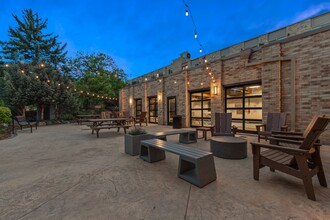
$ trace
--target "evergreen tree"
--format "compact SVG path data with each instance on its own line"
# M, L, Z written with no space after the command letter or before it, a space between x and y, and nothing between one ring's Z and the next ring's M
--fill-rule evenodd
M25 63L29 63L35 65L42 63L50 64L56 67L59 65L64 63L67 52L63 50L65 50L66 44L62 44L57 41L58 36L53 36L53 33L45 34L43 32L47 27L47 19L43 21L38 15L38 13L33 13L32 9L27 9L23 11L23 18L24 19L20 20L17 15L13 15L18 25L16 28L9 28L9 41L5 42L0 42L2 46L2 53L4 58L13 62L16 63L20 62Z
M44 22L35 12L35 15L31 9L23 11L22 21L16 15L12 15L19 25L15 28L9 28L9 41L5 42L1 42L3 59L0 69L0 99L4 100L6 104L12 108L16 114L21 114L25 106L30 105L35 105L39 107L40 113L40 119L43 120L43 110L45 106L51 104L55 106L58 114L63 109L69 110L70 102L72 107L71 111L76 111L76 102L71 91L73 86L70 80L64 76L68 70L65 66L66 58L66 52L63 52L67 44L62 44L57 41L58 36L53 36L53 34L44 34L43 32L47 27L47 18Z

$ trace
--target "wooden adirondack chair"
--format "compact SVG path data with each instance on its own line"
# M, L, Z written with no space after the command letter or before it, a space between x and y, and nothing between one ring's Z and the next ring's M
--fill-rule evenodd
M271 171L278 170L301 179L303 182L306 193L308 198L315 201L315 195L312 183L312 176L317 175L321 186L327 187L327 184L320 156L320 144L315 143L318 139L318 138L330 122L330 118L321 117L315 116L306 129L305 134L305 138L301 141L286 139L270 138L270 144L252 143L253 161L253 172L255 180L259 180L259 169L265 166L270 167ZM290 144L291 147L284 146L285 143ZM298 146L298 148L292 148L292 145ZM263 148L269 149L264 151L260 151Z
M215 113L215 125L213 129L213 136L235 136L237 128L233 126L232 125L232 113Z
M122 113L122 117L127 118L129 118L125 121L127 122L125 123L132 124L134 123L134 119L131 115L129 111L123 111Z
M146 127L148 125L147 120L147 112L141 112L140 116L139 118L135 118L134 121L134 127L135 125L136 124L140 124L141 127L142 123L146 123Z
M287 113L268 113L267 116L267 123L265 124L260 125L256 125L256 127L258 134L258 142L260 142L260 139L264 139L267 140L270 135L271 137L272 132L275 131L279 131L283 130L287 128L287 126L285 126L286 114Z

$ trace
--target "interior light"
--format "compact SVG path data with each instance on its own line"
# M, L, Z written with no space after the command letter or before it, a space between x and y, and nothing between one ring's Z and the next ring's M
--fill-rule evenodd
M186 10L185 15L188 16L189 14L188 10Z

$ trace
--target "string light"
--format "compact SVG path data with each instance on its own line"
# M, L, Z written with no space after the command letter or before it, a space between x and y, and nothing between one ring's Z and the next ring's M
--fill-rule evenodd
M188 16L190 15L194 30L194 37L197 41L198 44L200 48L200 53L202 53L203 52L202 45L199 40L197 32L197 29L193 16L189 6L184 0L182 0L183 4L185 5L186 9L185 15Z
M118 98L113 98L106 96L102 96L94 94L91 95L94 96L92 97L97 96L97 98L107 99L112 100L118 100ZM80 90L79 93L82 94L86 94L88 97L90 94L91 93L81 90ZM20 70L18 71L23 74L28 73L34 74L30 71ZM59 87L61 87L62 83L53 81L53 83ZM38 80L40 80L40 76L39 75L35 75L35 79ZM46 65L42 63L43 64L38 64L39 67L45 67ZM50 79L47 79L46 81L49 85L52 81ZM4 64L4 67L8 67L11 65L7 64ZM72 90L75 92L77 92L77 89L75 88ZM68 86L66 86L66 89L70 89L70 87ZM117 77L119 76L116 73ZM147 78L146 79L147 81Z

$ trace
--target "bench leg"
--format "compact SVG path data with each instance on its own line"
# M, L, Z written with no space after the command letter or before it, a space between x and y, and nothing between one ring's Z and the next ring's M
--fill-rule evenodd
M96 129L97 138L99 138L99 129Z
M190 132L192 133L184 133L179 135L179 142L182 143L188 144L191 143L196 143L197 141L196 137L196 133L194 132Z
M156 162L162 160L164 160L166 158L164 149L162 150L148 146L148 145L141 144L140 151L140 158L150 163Z
M180 156L179 162L178 177L183 179L201 188L210 183L216 180L217 177L215 168L213 155L212 154L205 157L201 158L196 161L186 157Z

